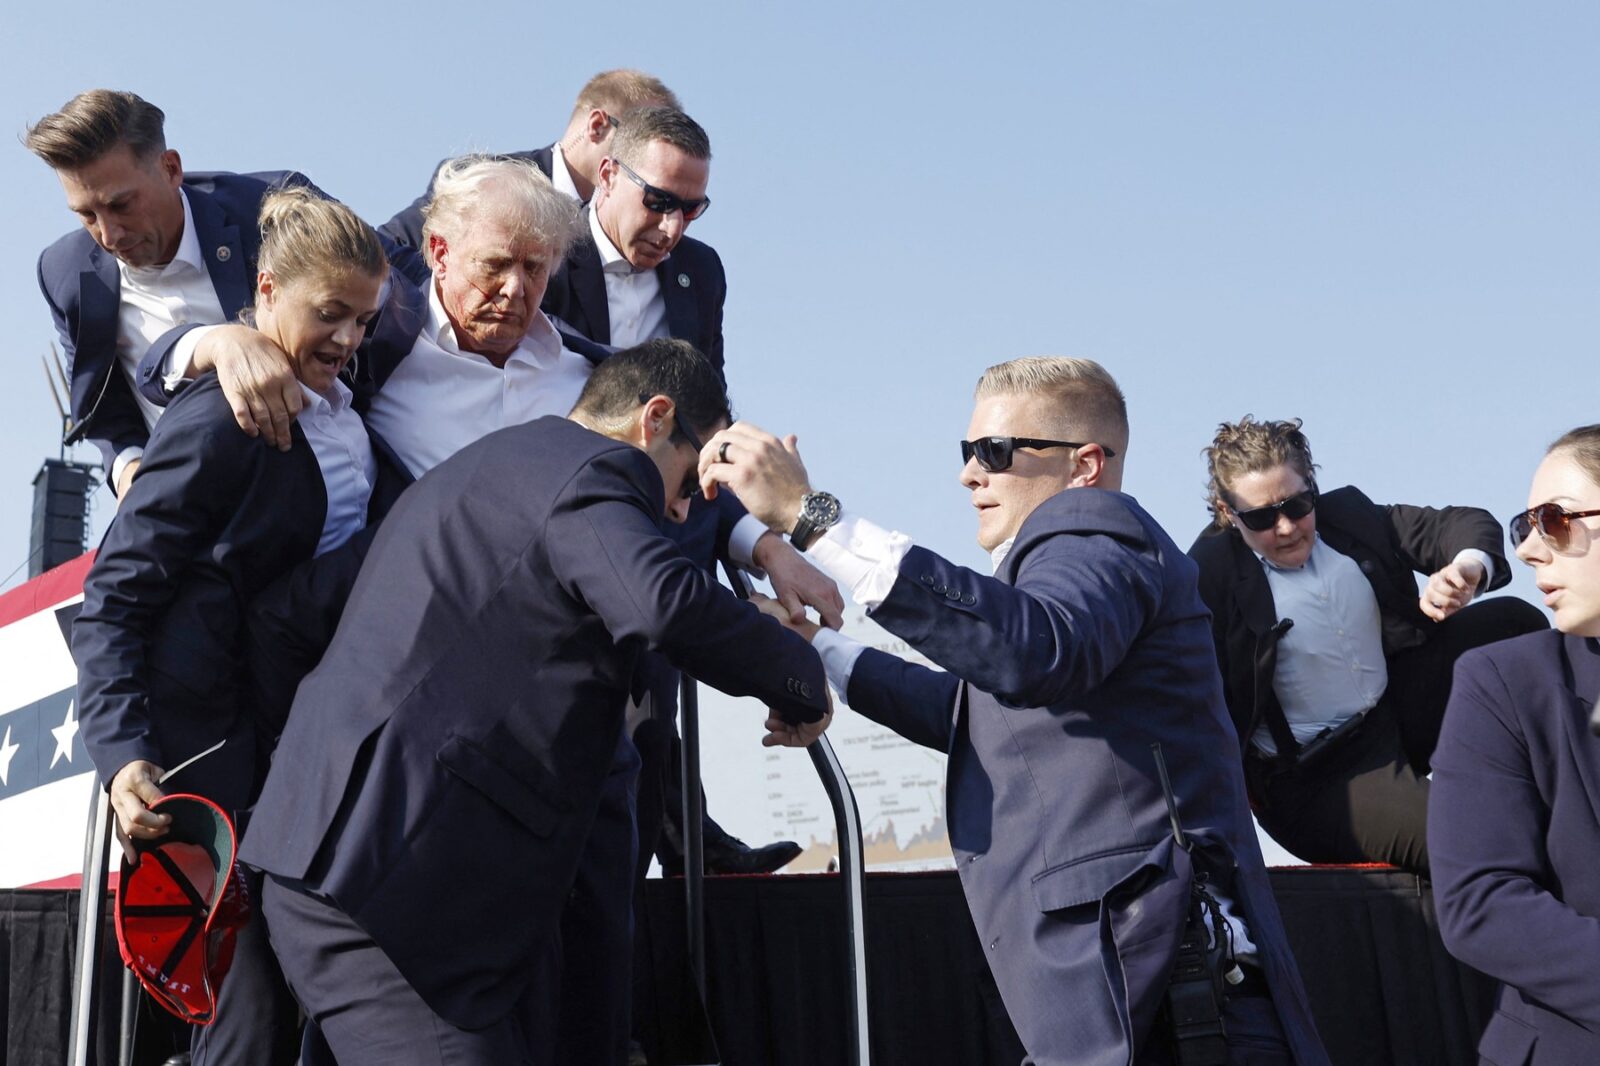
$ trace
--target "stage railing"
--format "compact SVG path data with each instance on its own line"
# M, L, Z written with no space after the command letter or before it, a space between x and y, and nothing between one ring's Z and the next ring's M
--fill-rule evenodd
M849 997L850 1055L848 1066L870 1066L864 891L864 845L858 807L846 773L825 733L806 748L832 806L839 850L839 872L845 895ZM695 682L685 675L681 688L681 753L688 951L702 1003L706 1002L705 972L703 853L703 816L700 771L698 694ZM752 588L743 572L728 566L724 570L736 594L747 600Z

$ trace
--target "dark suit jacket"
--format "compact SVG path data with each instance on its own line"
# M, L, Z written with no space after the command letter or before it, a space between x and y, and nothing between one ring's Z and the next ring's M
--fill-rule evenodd
M182 772L170 787L203 794L234 810L248 805L254 783L256 753L250 708L242 676L244 607L271 580L316 551L326 514L327 496L317 459L296 425L294 447L285 454L241 433L213 375L205 375L175 400L151 436L139 472L109 528L86 582L84 606L73 625L72 647L79 668L78 708L84 742L105 783L128 761L144 758L168 769L226 737L226 746Z
M1405 505L1378 506L1355 487L1343 487L1318 496L1316 531L1329 547L1356 561L1372 586L1381 613L1383 646L1387 657L1425 643L1436 625L1419 610L1416 574L1430 574L1450 563L1461 549L1476 548L1488 553L1495 565L1490 590L1510 582L1510 568L1501 549L1502 535L1498 522L1485 510L1467 507L1428 508ZM1288 728L1273 686L1277 644L1283 632L1262 564L1235 529L1212 526L1201 534L1188 551L1200 570L1199 589L1212 615L1211 624L1227 702L1243 751L1258 728L1275 717L1284 730Z
M410 205L399 212L380 228L380 232L399 243L422 251L423 208L433 196L434 178L430 177L428 188ZM504 153L499 158L528 160L534 163L546 177L550 176L553 163L552 145L533 150ZM442 160L434 169L434 176L447 160Z
M756 695L791 719L816 720L826 702L821 664L806 644L718 587L661 534L663 490L656 468L642 452L560 418L545 418L490 434L436 467L406 492L379 531L330 649L300 689L242 851L244 861L329 898L367 931L435 1012L456 1025L476 1029L504 1017L527 985L534 956L555 929L618 742L634 659L645 648L655 648L726 692Z
M686 235L656 270L665 306L669 336L691 342L722 371L724 366L722 324L727 285L722 262L713 248ZM584 211L584 236L577 241L549 281L542 308L581 334L601 343L611 344L611 329L603 270L599 253L588 231L588 208Z
M87 231L80 228L57 241L42 252L38 265L39 284L52 312L68 365L71 392L69 441L85 437L101 450L107 472L121 449L144 446L148 433L125 375L115 372L120 292L120 277L116 258L99 247ZM261 199L271 187L282 184L311 184L304 176L289 170L249 174L197 173L184 175L184 183L205 264L227 321L252 304L256 262L260 241L257 223Z
M947 823L959 874L998 987L1027 1050L1041 1066L1124 1066L1133 1055L1126 1033L1142 1040L1153 1024L1185 925L1192 857L1174 845L1150 745L1161 743L1186 831L1202 845L1202 864L1233 877L1232 893L1244 913L1297 1062L1304 1066L1326 1064L1269 886L1249 815L1232 730L1226 716L1193 565L1131 497L1097 489L1069 489L1049 499L1027 519L996 576L981 576L915 546L906 554L890 594L870 617L950 672L934 672L869 648L857 661L848 687L849 706L921 744L948 752Z
M1487 1062L1537 1066L1600 1062L1600 845L1600 740L1589 734L1588 723L1600 685L1600 641L1549 631L1517 637L1466 653L1457 663L1449 705L1434 757L1427 837L1441 934L1449 951L1463 962L1505 983L1479 1049Z

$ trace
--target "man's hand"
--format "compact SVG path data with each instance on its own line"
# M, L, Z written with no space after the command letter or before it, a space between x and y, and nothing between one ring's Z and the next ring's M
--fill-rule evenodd
M752 593L750 600L760 611L777 621L787 629L797 634L809 643L821 627L807 618L803 609L798 618L793 615L787 606L779 601L758 593Z
M191 368L195 375L215 369L222 389L242 430L251 437L263 436L266 441L284 451L289 450L291 442L290 427L303 405L304 397L289 357L284 351L258 331L244 326L228 325L209 330L197 344Z
M699 473L702 489L708 498L714 498L719 486L727 485L745 507L771 530L781 533L791 529L798 517L802 498L811 491L807 474L796 447L797 439L792 435L781 440L751 424L741 421L714 435L706 444L700 455Z
M796 725L787 722L775 713L770 715L764 724L769 733L761 738L762 745L768 747L780 746L802 748L808 746L824 733L831 723L833 715L833 704L831 692L827 692L828 710L822 719L814 723Z
M140 459L133 459L125 464L115 487L116 494L119 501L125 496L133 478L140 465Z
M782 607L787 613L787 622L806 623L806 608L811 607L817 611L825 625L836 630L842 627L843 598L835 582L807 561L778 535L769 531L759 538L753 550L753 561L767 573Z
M131 863L138 859L129 838L148 840L158 838L166 833L171 820L170 815L151 812L149 806L164 795L155 783L163 774L162 768L148 761L136 760L124 765L113 778L109 790L109 798L116 816L117 837Z
M1456 560L1430 576L1419 601L1420 608L1425 615L1436 622L1442 622L1471 602L1485 574L1484 567L1478 559L1469 557Z

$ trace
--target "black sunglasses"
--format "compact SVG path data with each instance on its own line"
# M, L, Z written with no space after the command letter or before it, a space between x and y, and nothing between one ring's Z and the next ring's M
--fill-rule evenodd
M704 214L710 203L710 197L691 200L682 198L673 193L649 184L626 164L613 158L614 163L636 184L643 190L643 203L647 210L660 214L667 214L681 210L685 221L692 221Z
M1245 510L1234 509L1234 514L1247 529L1257 532L1267 531L1275 526L1280 515L1296 522L1315 511L1317 491L1314 486L1274 504Z
M1015 450L1019 447L1041 449L1061 447L1080 448L1092 442L1073 442L1024 437L992 436L970 441L964 440L960 442L963 465L976 457L981 468L988 472L1002 472L1010 468L1013 462ZM1101 446L1106 459L1114 458L1116 454L1112 449Z
M1520 546L1536 528L1552 550L1559 552L1568 549L1571 533L1572 519L1600 515L1600 510L1568 511L1554 503L1544 503L1516 515L1509 520L1508 528L1513 550Z

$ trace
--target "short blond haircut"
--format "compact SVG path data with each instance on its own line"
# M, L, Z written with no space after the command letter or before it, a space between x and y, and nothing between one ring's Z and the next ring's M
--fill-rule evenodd
M1097 443L1121 456L1127 452L1129 434L1126 401L1114 378L1098 363L1086 358L1035 356L1011 360L988 368L978 382L975 392L976 399L999 395L1032 395L1045 397L1057 410L1064 430L1069 430L1074 438Z
M259 217L261 243L258 258L258 270L272 273L279 288L306 278L331 279L357 274L369 277L384 277L388 268L384 250L374 229L346 205L320 196L300 185L271 190L263 199Z
M23 139L25 146L55 170L75 170L95 162L119 146L127 146L135 158L143 162L165 150L164 115L161 109L130 92L96 89L79 93L56 112L45 116L29 127Z
M655 104L676 108L680 107L677 96L656 77L635 69L614 69L595 74L579 91L572 114L574 118L598 108L618 117L638 107Z
M492 211L544 247L554 262L561 260L580 230L578 203L555 188L535 164L525 160L478 154L459 157L442 164L435 178L431 198L423 210L423 245L425 250L436 233L447 241L459 238L469 218L479 211Z

